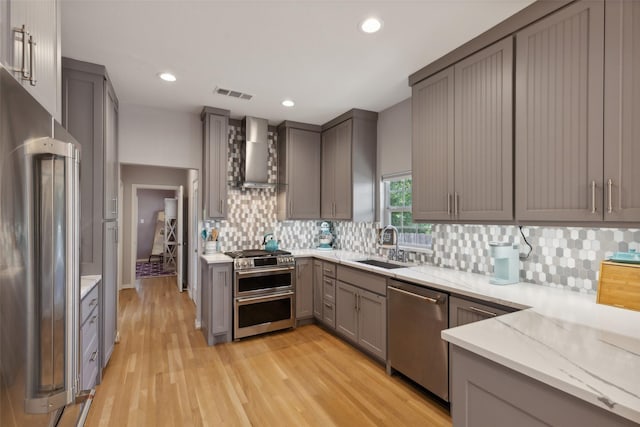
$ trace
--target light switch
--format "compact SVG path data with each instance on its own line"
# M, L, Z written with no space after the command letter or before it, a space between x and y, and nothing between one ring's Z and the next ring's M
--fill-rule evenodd
M143 218L141 219L140 220L140 224L144 224L145 220L144 222L144 218Z

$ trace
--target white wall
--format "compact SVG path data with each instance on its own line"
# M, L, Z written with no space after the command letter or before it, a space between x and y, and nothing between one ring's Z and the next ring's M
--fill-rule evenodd
M180 168L190 168L200 170L202 162L202 125L199 114L181 112L128 104L121 104L119 112L119 152L120 162L126 164L139 164Z

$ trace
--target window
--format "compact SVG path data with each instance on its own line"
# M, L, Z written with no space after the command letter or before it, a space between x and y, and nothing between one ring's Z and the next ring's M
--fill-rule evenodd
M384 198L384 204L385 208L383 221L384 225L390 224L397 227L399 233L398 240L400 246L426 249L432 247L432 224L420 223L414 223L412 219L412 180L410 175L403 175L383 178Z

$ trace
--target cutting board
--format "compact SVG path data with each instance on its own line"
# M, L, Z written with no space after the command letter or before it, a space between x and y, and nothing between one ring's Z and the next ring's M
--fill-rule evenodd
M601 262L600 275L597 298L597 303L609 305L633 310L640 311L640 265L636 264L623 264L607 261Z

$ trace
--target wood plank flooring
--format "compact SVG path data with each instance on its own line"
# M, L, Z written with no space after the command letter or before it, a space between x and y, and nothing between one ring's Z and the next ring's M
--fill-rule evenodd
M339 339L314 325L208 348L201 332L194 329L195 306L186 293L179 294L175 285L175 276L140 280L136 289L123 290L120 294L120 340L104 373L103 383L99 386L87 420L86 426L417 426L452 426L448 412L399 378L387 376L383 367Z

